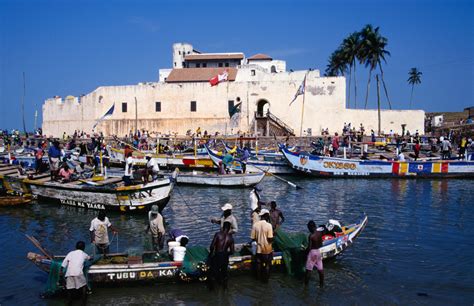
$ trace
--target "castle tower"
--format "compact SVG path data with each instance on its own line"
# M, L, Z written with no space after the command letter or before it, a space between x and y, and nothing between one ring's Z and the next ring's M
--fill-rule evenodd
M194 53L192 45L187 43L177 43L173 44L173 64L172 68L174 69L185 68L183 64L184 64L184 57L187 55L193 54Z

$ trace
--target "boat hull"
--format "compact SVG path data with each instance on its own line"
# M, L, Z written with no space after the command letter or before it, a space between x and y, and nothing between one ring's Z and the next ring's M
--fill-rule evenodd
M306 152L292 152L283 146L279 146L281 150L291 167L301 173L319 177L341 177L345 178L362 177L366 178L371 177L400 178L474 178L474 161L408 161L404 162L396 161L367 160L326 157L313 155Z
M112 210L124 212L129 212L148 211L152 205L158 205L162 208L166 205L169 200L173 185L169 179L165 179L145 185L112 188L88 186L79 186L72 184L63 184L54 182L42 183L37 183L33 181L25 181L30 188L33 195L39 199L63 205L78 207L89 209L108 210Z
M177 179L177 184L184 184L207 185L214 186L237 187L242 187L253 186L259 183L265 177L265 173L261 172L259 173L235 174L217 175L219 174L209 174L203 173L199 174L187 173L182 173L178 174Z

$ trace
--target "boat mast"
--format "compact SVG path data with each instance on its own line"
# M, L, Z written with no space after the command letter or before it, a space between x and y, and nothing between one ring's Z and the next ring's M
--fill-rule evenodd
M135 133L137 136L138 132L138 121L137 106L137 98L135 97L134 96L135 100Z
M300 132L300 137L304 136L303 135L303 127L304 109L305 98L306 86L306 81L307 71L304 78L303 87L303 95L302 108L301 115Z
M24 104L26 92L26 83L25 72L23 72L23 90L22 105L22 115L23 127L25 135L26 136L27 134L25 121Z
M377 98L378 116L378 134L380 137L381 133L381 118L380 101L380 94L379 77L377 73L376 77L377 85Z

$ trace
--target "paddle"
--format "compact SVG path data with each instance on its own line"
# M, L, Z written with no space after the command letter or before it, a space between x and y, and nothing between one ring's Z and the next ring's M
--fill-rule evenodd
M269 174L274 177L280 180L297 189L302 189L304 188L300 186L295 184L290 181L286 180L281 177L274 174L268 171L254 165L251 165L254 167L266 173L267 174Z
M26 238L28 238L43 254L47 257L52 260L53 258L53 256L48 253L41 245L37 239L32 236L25 234Z

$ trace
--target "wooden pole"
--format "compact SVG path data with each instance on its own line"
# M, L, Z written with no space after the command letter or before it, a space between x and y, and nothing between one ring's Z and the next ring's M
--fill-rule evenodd
M306 79L307 73L306 73L304 78L303 87L303 94L302 109L301 116L300 133L300 137L304 136L303 135L303 127L304 109L305 98L306 86Z
M381 118L380 101L380 94L379 77L377 73L376 77L377 85L377 98L378 116L378 135L381 135Z
M26 128L25 119L24 104L26 93L26 81L25 72L23 72L23 89L22 106L22 115L23 127L25 135L25 137L27 133Z
M138 134L138 120L137 105L137 99L135 96L135 134Z

